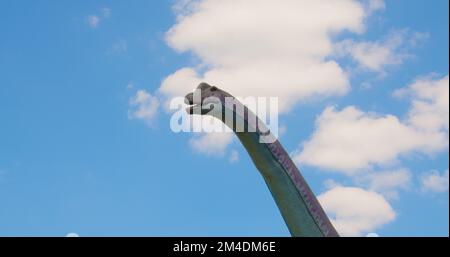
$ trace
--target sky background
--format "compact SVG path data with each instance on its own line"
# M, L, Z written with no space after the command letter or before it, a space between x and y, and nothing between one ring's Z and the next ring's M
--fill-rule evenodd
M187 93L197 86L198 81L205 80L238 95L250 92L279 96L282 103L289 103L280 115L281 141L343 235L363 235L374 232L381 236L449 236L448 164L448 61L449 52L448 1L341 1L349 4L339 9L323 9L327 4L315 6L307 1L283 1L301 16L303 9L320 11L299 20L274 9L274 27L258 26L265 10L281 1L265 1L261 9L255 1L245 5L236 0L222 6L213 0L197 1L203 8L199 9L189 1L0 1L0 236L64 236L70 232L84 236L289 236L288 231L264 182L240 143L230 135L207 136L172 132L169 125L170 113L164 105L171 96ZM257 71L266 67L253 65L251 53L263 60L257 63L277 63L280 72L259 73L266 86L248 75L247 61ZM289 66L304 77L311 75L300 68L317 66L317 80L283 76ZM330 16L342 17L342 23L332 20L305 28L295 24ZM247 22L234 12L240 10L256 10ZM261 42L262 47L252 51L247 42ZM324 66L332 61L335 65L330 76ZM335 153L343 153L351 161L342 161ZM181 68L197 74L179 73ZM228 70L243 71L235 76ZM311 38L311 45L302 44Z

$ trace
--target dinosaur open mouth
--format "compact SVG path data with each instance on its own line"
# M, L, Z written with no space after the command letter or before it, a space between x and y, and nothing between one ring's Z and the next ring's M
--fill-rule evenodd
M204 106L203 105L203 100L202 98L200 102L194 102L193 95L193 93L190 93L185 96L185 101L184 99L185 104L190 105L186 108L186 112L189 114L199 114L203 115L208 113L214 109L214 105L210 104L209 103L206 107Z

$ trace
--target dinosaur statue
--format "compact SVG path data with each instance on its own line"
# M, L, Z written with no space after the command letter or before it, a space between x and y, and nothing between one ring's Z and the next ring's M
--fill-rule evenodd
M188 106L185 110L190 114L210 115L220 120L233 130L247 151L256 167L264 179L273 197L292 236L339 236L313 193L286 151L277 139L261 143L261 138L275 138L254 113L236 99L230 109L225 99L235 99L232 95L214 86L210 86L206 83L201 83L196 90L201 93L199 98L193 92L186 95L185 102ZM243 132L237 129L239 124L244 126ZM232 115L232 119L225 118L227 113Z

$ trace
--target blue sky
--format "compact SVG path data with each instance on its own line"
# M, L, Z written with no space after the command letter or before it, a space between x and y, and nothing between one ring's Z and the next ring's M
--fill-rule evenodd
M235 49L247 43L238 37L259 20L243 21L227 43L218 40L212 32L235 27L227 24L227 10L223 11L224 19L202 20L221 8L213 0L199 1L207 7L202 11L180 1L20 1L0 2L0 236L63 236L70 232L86 236L288 236L288 231L264 182L241 145L234 139L210 142L207 138L189 133L173 133L169 127L170 113L164 107L166 99L172 97L179 82L183 82L179 95L194 88L197 80L207 79L232 92L247 93L241 86L226 84L229 74L220 69L221 65L244 71L239 79L250 84L255 81L246 77L246 66L228 62L227 56L238 62L247 60ZM287 49L282 40L270 36L270 27L257 34L262 26L255 26L248 39L263 38L263 62L275 60L283 67L285 59L271 53L300 53L296 65L313 64L321 69L332 59L338 66L336 76L326 74L337 83L318 80L325 90L317 92L300 80L275 77L281 85L255 87L267 94L277 93L277 87L286 88L281 98L295 95L280 116L280 123L286 130L280 140L296 161L316 194L326 203L342 203L326 209L348 235L364 235L373 231L382 236L449 236L448 166L448 97L442 100L440 92L448 92L448 1L418 1L377 1L349 2L352 6L343 8L341 17L356 16L354 20L338 22L332 33L321 27L326 33L310 40L318 42ZM380 222L374 223L357 207L354 211L361 224L347 220L345 200L372 201ZM334 145L322 142L315 135L337 133L336 127L329 127L343 121L344 131L360 130L354 141L347 142L345 137ZM343 147L342 151L355 158L343 164L341 160L316 158L317 152ZM284 34L303 27L287 26L280 17L276 33ZM186 67L199 73L190 77L176 72ZM431 109L414 108L413 102L426 102ZM204 139L205 149L196 149L193 142ZM330 43L332 48L315 49L322 43ZM199 16L202 26L188 20ZM215 71L223 77L201 73L206 71ZM356 148L371 142L369 150ZM325 121L322 127L318 121L321 117ZM389 156L384 148L393 150ZM156 108L147 110L153 103Z

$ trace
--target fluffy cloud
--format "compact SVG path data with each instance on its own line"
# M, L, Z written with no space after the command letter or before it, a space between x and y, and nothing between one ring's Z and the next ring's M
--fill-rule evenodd
M211 133L205 133L200 136L192 138L190 141L190 145L196 152L208 155L222 156L224 155L228 145L232 142L233 138L233 133L227 133L213 132Z
M375 164L385 164L393 161L401 155L414 151L420 152L431 153L443 150L448 144L445 133L422 131L402 123L398 118L392 115L381 116L371 113L364 112L352 106L339 111L332 107L327 108L316 121L316 130L310 139L304 143L303 151L295 156L295 160L301 163L320 167L325 169L336 170L350 175L363 169L368 169Z
M316 130L310 139L303 144L303 150L294 156L295 160L304 164L316 166L326 169L338 171L349 175L353 175L363 169L370 169L375 165L386 164L397 160L399 156L414 152L430 154L448 149L448 110L449 106L448 89L448 76L438 80L430 80L417 82L407 88L407 92L413 92L412 106L407 119L403 121L392 115L379 115L372 113L364 112L353 106L347 107L340 111L332 107L326 108L316 121Z
M201 81L198 77L197 72L192 68L183 68L170 75L165 78L159 91L161 91L164 95L169 96L183 96L192 91Z
M352 187L347 187L337 186L318 196L318 199L331 219L332 222L338 231L342 236L360 236L366 233L371 232L394 220L396 216L396 213L382 195L372 191L367 191L360 188Z
M138 90L134 96L130 98L129 104L128 117L131 119L140 119L144 121L150 125L157 112L159 105L159 101L156 97L151 95L151 94L144 90Z
M345 94L350 89L348 76L337 62L330 59L334 53L333 36L342 32L360 33L364 31L364 19L372 12L384 8L384 2L380 0L370 0L363 3L353 0L325 1L307 0L303 1L291 0L274 1L270 0L177 0L173 6L177 19L177 23L166 32L166 40L169 46L179 52L191 52L198 61L197 65L184 67L167 76L160 85L159 93L167 98L184 95L202 81L217 85L236 96L279 96L279 112L286 112L299 101L311 98ZM209 141L207 136L191 140L191 144L196 150L197 142ZM220 142L231 142L229 139ZM218 148L223 150L227 146Z
M377 11L380 10L384 10L385 8L385 4L383 0L369 0L367 7L368 11L371 12Z
M332 36L344 31L359 33L364 30L364 20L369 9L358 1L348 0L335 1L295 0L274 1L270 0L202 0L200 1L178 1L174 8L177 12L177 23L166 33L166 40L170 46L180 52L192 52L200 61L199 66L182 68L167 77L161 85L160 91L167 96L182 95L190 91L201 80L217 85L237 96L280 96L280 112L286 112L297 102L309 97L320 97L345 94L349 88L348 77L339 64L329 58L333 53ZM381 1L370 1L375 9L379 8Z
M446 131L448 134L449 126L449 77L448 75L441 78L433 79L433 77L423 78L418 79L411 85L406 88L398 90L393 94L400 97L409 96L413 98L411 109L408 116L409 123L414 127L429 131Z
M385 171L381 171L366 173L361 177L357 179L366 185L369 189L380 193L389 198L394 199L398 199L398 189L407 189L411 184L412 177L411 172L405 169L398 169L400 170Z
M431 171L422 175L421 180L421 187L422 191L427 192L434 192L438 193L443 192L447 192L449 189L449 170L445 170L441 175L438 171Z
M417 32L412 33L407 30L400 31L396 31L392 33L385 39L381 41L362 41L360 42L352 40L345 40L337 44L336 45L336 53L341 56L344 55L350 55L353 60L356 61L361 68L375 72L384 73L386 68L389 66L401 64L405 61L406 58L411 57L409 50L427 37L427 34Z

